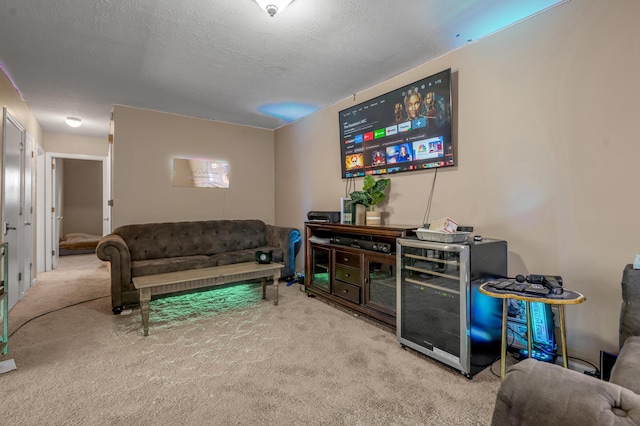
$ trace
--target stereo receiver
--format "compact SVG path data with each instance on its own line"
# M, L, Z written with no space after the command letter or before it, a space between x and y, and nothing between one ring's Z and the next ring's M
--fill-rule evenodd
M365 240L360 240L352 238L335 236L330 238L330 243L337 244L357 248L379 252L384 253L391 253L392 246L388 243Z
M307 213L308 221L312 222L333 223L340 223L340 212L334 211L311 211Z

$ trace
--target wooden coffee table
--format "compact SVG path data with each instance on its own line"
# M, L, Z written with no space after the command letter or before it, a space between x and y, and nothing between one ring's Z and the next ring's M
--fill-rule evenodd
M148 336L149 310L149 303L152 295L165 294L236 282L261 278L262 280L263 299L266 299L266 282L269 277L273 277L274 299L274 305L278 305L278 282L284 265L279 263L259 264L255 262L242 263L204 268L137 277L133 278L133 283L139 294L144 336Z

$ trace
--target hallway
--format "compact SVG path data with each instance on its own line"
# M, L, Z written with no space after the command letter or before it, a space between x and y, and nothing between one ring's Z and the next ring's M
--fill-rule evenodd
M25 292L25 296L9 311L9 347L11 352L11 336L25 324L31 320L57 310L98 298L109 297L110 282L107 264L101 261L93 254L61 256L56 270L38 273L36 283Z

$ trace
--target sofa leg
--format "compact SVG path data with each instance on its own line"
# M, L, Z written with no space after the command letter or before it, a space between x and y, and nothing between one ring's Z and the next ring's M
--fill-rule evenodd
M117 307L113 307L112 310L113 314L116 315L120 315L123 310L123 306L119 306Z

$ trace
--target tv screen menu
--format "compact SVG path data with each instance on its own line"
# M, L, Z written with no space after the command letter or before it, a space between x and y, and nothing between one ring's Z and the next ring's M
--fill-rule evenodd
M367 174L385 174L426 169L430 168L453 166L454 162L452 142L451 103L451 70L448 69L408 85L339 112L342 172L343 178L363 176Z

